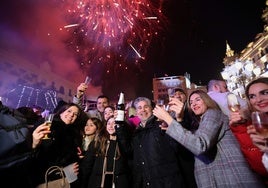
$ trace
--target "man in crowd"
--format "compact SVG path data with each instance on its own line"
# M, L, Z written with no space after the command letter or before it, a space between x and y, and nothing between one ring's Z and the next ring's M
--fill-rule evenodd
M229 92L225 81L221 80L214 80L214 79L209 81L207 87L208 91L208 95L218 104L220 108L223 112L225 114L229 117L230 111L228 107L227 97L230 92ZM247 101L238 96L236 96L240 105L240 108L243 109L248 109Z
M103 112L104 114L104 108L109 105L109 99L108 97L104 95L101 95L97 97L97 104L96 109L90 110L89 111L87 107L86 106L85 110L89 116L90 117L96 117L100 119L102 121L104 121L104 117ZM75 96L73 98L73 102L83 107L83 97L88 87L89 86L85 83L81 83L77 88L77 92Z
M122 149L122 154L125 154L129 156L132 162L133 178L133 187L137 188L140 187L152 187L156 188L171 187L196 187L193 172L189 171L190 174L185 174L186 171L183 170L184 164L182 165L185 161L181 154L185 151L183 147L174 140L165 134L158 126L162 123L152 114L153 106L151 100L145 97L139 97L134 101L134 105L137 115L140 120L140 124L135 130L132 136L128 135L125 126L116 126L116 133L118 142Z

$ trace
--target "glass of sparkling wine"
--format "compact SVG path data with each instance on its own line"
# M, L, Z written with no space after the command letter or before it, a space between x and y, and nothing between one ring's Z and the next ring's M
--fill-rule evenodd
M268 115L264 112L259 112L255 111L257 112L252 112L251 116L252 120L252 124L254 125L257 132L261 135L267 138L268 138Z
M176 88L169 88L168 91L169 100L172 100L170 99L174 97L176 92L175 89Z
M85 82L83 82L87 85L91 82L91 78L87 76L86 77Z
M157 101L157 105L161 107L165 106L164 105L164 100L162 99L158 99Z
M54 117L54 114L48 114L45 118L45 122L48 128L47 128L49 131ZM51 139L47 136L49 135L47 134L42 138L45 139Z
M169 101L171 101L172 98L174 98L175 94L176 93L175 88L169 88L167 92L168 92ZM171 106L167 105L165 107L166 112L167 111L169 111L169 107Z
M231 93L227 96L228 107L231 112L238 112L240 109L240 104L235 94Z

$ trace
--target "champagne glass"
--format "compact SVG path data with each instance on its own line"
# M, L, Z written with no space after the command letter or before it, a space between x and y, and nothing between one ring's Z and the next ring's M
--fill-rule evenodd
M87 103L87 100L85 95L83 95L83 106L85 107L84 111L87 112L89 107ZM88 76L86 76L84 83L84 84L89 85L90 81L91 83L91 78ZM84 91L79 91L82 93L84 93Z
M158 99L156 104L162 108L166 110L167 110L167 106L169 105L165 105L165 103L164 99ZM163 121L160 119L157 120L161 122L161 125L160 125L163 129L163 127L167 127L167 124Z
M91 78L88 76L86 76L84 83L84 84L88 85L91 81ZM84 93L84 91L83 90L79 90L79 92Z
M172 100L170 99L174 97L176 92L175 89L176 88L169 88L168 91L169 100Z
M84 83L87 85L91 82L91 78L88 76L87 75Z
M230 111L234 112L238 112L240 109L240 104L235 94L231 93L229 95L228 93L227 99L228 107Z
M54 116L54 114L48 114L45 118L45 122L48 128L47 129L47 130L51 130L50 129ZM50 139L48 136L48 134L44 134L46 135L42 138L45 139Z
M169 88L168 91L169 102L173 97L174 99L175 93L176 93L175 88ZM169 111L169 107L171 106L167 105L165 107L166 112L167 111Z
M254 125L256 130L258 133L266 138L268 138L268 115L264 112L260 112L254 111L256 112L252 112L251 116L252 120L252 124Z
M158 99L157 101L157 105L161 107L164 107L164 100L162 99Z
M169 107L168 103L166 106L165 103L164 99L158 99L156 104L167 111L168 111Z

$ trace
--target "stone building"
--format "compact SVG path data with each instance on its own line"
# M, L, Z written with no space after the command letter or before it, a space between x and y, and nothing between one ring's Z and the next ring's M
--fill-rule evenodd
M226 65L221 73L222 77L226 80L228 88L230 91L241 96L241 97L245 97L245 85L253 79L260 76L267 76L267 72L268 68L267 69L268 47L268 0L266 2L266 7L263 11L262 18L264 22L264 28L263 32L256 35L255 39L251 42L239 53L234 53L227 41L226 44L226 55L223 60L223 64Z

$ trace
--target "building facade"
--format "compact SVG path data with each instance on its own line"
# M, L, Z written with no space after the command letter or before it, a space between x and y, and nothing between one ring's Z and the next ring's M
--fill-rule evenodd
M158 99L162 99L167 100L168 98L168 89L173 88L180 87L185 90L186 90L186 78L183 76L170 76L166 77L163 77L153 78L153 98L155 102Z
M266 2L266 7L263 11L262 18L264 22L264 29L262 33L257 34L254 40L247 45L245 49L238 54L234 53L227 41L226 44L226 55L223 60L223 64L226 65L221 73L222 77L226 80L228 88L230 91L241 96L241 97L245 97L245 87L249 82L257 77L262 76L267 76L267 72L268 44L268 0Z

